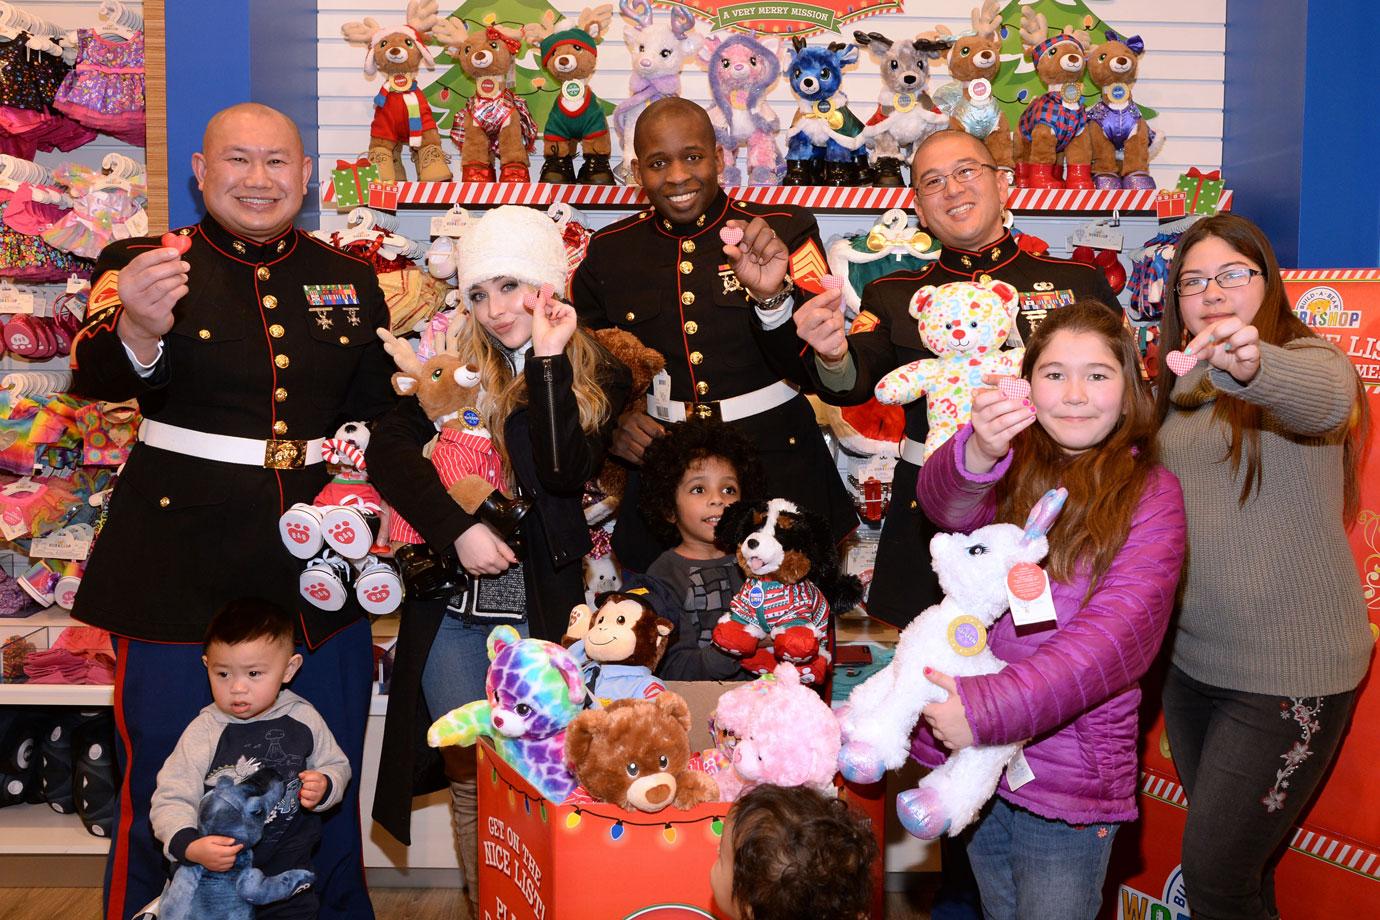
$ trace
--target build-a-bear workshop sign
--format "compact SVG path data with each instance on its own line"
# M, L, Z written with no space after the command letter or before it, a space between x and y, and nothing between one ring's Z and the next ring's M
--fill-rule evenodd
M708 21L713 31L730 30L761 35L806 36L821 32L842 32L847 24L885 12L899 12L903 5L902 0L748 0L678 0L674 5L680 6Z

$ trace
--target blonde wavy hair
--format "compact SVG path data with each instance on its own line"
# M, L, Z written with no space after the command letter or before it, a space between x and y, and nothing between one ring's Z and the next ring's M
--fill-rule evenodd
M463 360L478 367L483 396L479 410L502 460L506 478L512 482L512 468L506 440L505 422L513 412L527 404L528 396L525 376L513 374L506 353L471 312L465 320L465 328L457 338L458 351ZM573 369L573 388L578 408L581 429L587 434L595 433L607 418L611 408L599 377L599 366L607 360L605 350L584 328L578 327L565 349ZM531 289L529 283L518 281Z

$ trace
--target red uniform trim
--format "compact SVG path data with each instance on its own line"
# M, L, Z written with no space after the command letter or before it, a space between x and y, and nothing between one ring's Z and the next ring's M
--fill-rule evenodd
M115 635L116 667L114 685L113 711L117 732L126 752L125 769L122 775L119 796L119 823L112 842L112 864L109 893L106 908L106 920L124 920L123 907L127 892L129 853L129 835L133 820L131 788L131 772L134 756L124 713L124 688L128 658L128 639Z

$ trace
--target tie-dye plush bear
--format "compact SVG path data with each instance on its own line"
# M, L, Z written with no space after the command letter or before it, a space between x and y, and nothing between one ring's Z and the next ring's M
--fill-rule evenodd
M926 459L970 419L972 390L984 386L982 378L985 374L1018 375L1024 348L1001 350L1013 328L1018 292L1010 285L997 280L983 283L957 282L919 288L910 301L909 313L916 318L922 343L937 357L914 361L889 373L876 385L875 394L881 403L903 405L926 396L929 428L923 451Z
M563 758L566 727L582 709L586 688L575 659L559 644L537 639L523 639L512 626L499 625L490 633L487 645L491 663L486 678L486 699L467 704L446 714L429 728L427 739L430 746L473 745L481 735L490 739L496 751L547 799L555 803L563 802L577 785Z

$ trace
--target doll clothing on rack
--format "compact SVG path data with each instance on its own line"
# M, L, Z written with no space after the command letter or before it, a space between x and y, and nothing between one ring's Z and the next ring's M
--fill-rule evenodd
M51 111L39 111L0 105L0 141L8 142L18 147L19 151L9 150L0 151L32 160L37 151L71 151L95 139L97 132L80 124L63 114Z
M143 32L134 32L128 41L110 41L92 29L78 30L77 63L62 81L53 102L54 107L87 127L100 131L132 145L141 147L145 146L145 52Z
M4 224L6 228L31 236L39 235L53 226L69 213L69 209L63 208L56 205L34 200L35 187L28 184L22 184L10 194L4 209Z
M89 278L94 262L56 249L39 236L32 236L4 227L0 227L0 277L36 283L65 281L71 274ZM4 218L0 209L0 221Z
M81 436L83 445L82 463L88 466L118 466L126 461L135 440L141 419L137 409L127 404L94 403L76 411L76 424Z
M46 112L53 103L57 92L72 70L61 57L30 47L31 34L21 31L16 37L8 41L0 41L0 106Z
M67 164L54 171L55 179L67 188L73 199L73 208L43 234L44 240L54 247L84 258L95 259L111 241L147 234L147 219L143 209L146 200L143 183L112 182L104 173L78 164Z

